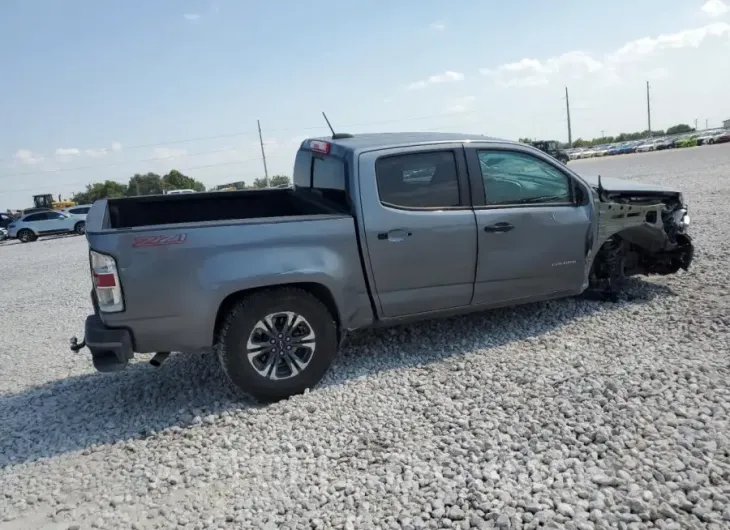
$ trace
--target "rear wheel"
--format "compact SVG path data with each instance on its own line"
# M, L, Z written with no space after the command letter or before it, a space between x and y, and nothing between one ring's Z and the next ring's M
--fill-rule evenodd
M22 243L26 243L34 241L38 238L37 237L32 230L27 229L23 229L18 232L17 237Z
M270 401L284 398L301 393L317 384L330 367L337 352L337 329L333 318L326 306L310 293L297 288L281 288L256 292L236 304L227 315L219 329L216 350L218 358L227 376L236 387L262 401Z
M81 222L77 222L74 226L74 232L79 235L83 235L85 232L85 221L79 221Z

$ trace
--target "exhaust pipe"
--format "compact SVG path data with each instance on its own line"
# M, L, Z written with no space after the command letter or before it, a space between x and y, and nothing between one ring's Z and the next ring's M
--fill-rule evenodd
M156 367L160 367L165 360L167 359L170 354L170 352L157 352L150 361L150 364Z

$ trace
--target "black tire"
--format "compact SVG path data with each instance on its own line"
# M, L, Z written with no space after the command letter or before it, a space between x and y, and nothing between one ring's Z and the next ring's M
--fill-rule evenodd
M618 236L613 236L606 241L597 254L590 276L590 294L599 294L604 297L616 301L621 294L625 293L628 281L626 273L627 246L624 240Z
M713 145L715 143L714 140L715 139L710 139L708 142L709 145Z
M79 221L81 222L77 222L74 226L74 232L79 235L83 235L85 232L85 221Z
M236 304L224 318L218 331L215 349L220 363L229 380L239 389L260 401L274 401L303 393L306 389L314 387L322 378L331 366L338 350L337 325L327 307L315 297L302 289L286 287L260 291L248 296ZM314 334L316 344L307 363L299 373L288 378L275 380L260 374L249 360L247 354L247 345L259 322L269 315L291 311L304 318L306 323ZM277 361L273 369L278 371L280 366ZM281 365L285 370L288 366Z
M22 243L26 243L36 241L37 237L32 230L28 229L23 229L18 232L17 237Z

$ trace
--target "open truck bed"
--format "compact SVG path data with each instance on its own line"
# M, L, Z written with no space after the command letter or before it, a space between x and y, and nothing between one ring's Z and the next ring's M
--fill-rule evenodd
M292 189L264 189L262 190L249 190L170 195L158 195L113 199L108 200L107 207L108 216L104 228L117 229L124 229L186 223L200 223L218 221L240 220L344 213L325 200L313 194L299 192L295 194Z

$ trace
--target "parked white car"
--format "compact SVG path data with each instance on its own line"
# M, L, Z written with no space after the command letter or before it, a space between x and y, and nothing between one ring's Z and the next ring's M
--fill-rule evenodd
M78 205L61 210L65 214L85 220L87 214L91 208L92 204L86 204L82 205Z
M181 194L196 193L195 190L191 189L173 189L175 190L170 190L164 191L164 194Z
M27 214L12 222L8 227L8 237L17 239L24 243L35 241L41 236L49 235L75 233L80 235L85 233L85 220L73 215L68 215L62 212L49 210Z

